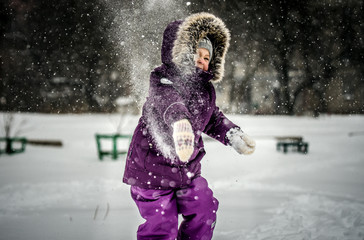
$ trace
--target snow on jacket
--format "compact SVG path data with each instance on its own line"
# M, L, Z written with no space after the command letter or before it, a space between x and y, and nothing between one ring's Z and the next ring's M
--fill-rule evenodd
M183 20L173 22L168 25L164 32L161 54L162 60L162 65L153 70L150 76L149 94L143 107L142 115L136 128L129 148L123 180L127 184L150 189L160 189L183 188L190 184L193 178L200 176L201 172L201 166L200 162L205 153L204 146L201 134L204 133L227 145L226 133L232 128L237 126L225 117L215 104L216 94L212 82L220 81L224 73L224 61L230 38L229 32L222 21L213 15L206 13L198 13L190 16ZM172 123L185 118L190 121L195 135L194 153L187 163L180 162L175 152L172 134ZM206 35L213 43L213 55L207 72L195 67L194 55L197 50L197 43Z

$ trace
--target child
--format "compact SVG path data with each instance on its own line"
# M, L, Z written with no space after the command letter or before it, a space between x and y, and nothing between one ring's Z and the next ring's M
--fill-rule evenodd
M199 13L190 16L183 20L170 23L164 33L162 47L162 65L151 72L149 94L143 107L143 113L135 130L128 153L123 181L131 186L131 195L146 222L138 227L137 239L211 239L215 225L218 202L215 198L205 179L201 175L201 160L205 154L201 133L205 133L226 145L230 145L241 154L251 154L255 147L255 142L242 132L239 127L227 119L215 104L216 95L212 82L218 82L223 78L225 55L229 45L230 35L228 30L220 19L208 13ZM178 229L178 214L182 214L184 220Z

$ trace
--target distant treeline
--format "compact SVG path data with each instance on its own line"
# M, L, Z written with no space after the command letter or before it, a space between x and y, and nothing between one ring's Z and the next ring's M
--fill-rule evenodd
M147 82L150 70L159 63L161 36L167 22L201 11L213 13L222 19L230 30L232 39L227 57L225 79L217 86L221 95L225 96L224 107L232 112L262 114L300 114L305 112L320 113L364 113L364 5L362 0L333 1L271 0L255 1L225 0L167 1L161 6L158 1L74 0L6 0L0 2L0 54L1 58L0 73L0 111L61 112L112 112L117 110L116 98L123 97L138 98L141 90L135 91L136 82Z

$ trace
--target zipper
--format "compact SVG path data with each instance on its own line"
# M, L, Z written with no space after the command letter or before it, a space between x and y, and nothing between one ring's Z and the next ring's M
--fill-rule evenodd
M183 185L183 179L182 166L174 164L173 163L172 167L177 169L178 173L179 173L180 181L178 185L180 187L184 186Z

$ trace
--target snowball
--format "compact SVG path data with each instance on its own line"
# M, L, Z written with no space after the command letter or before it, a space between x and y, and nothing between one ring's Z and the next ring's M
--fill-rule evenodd
M230 121L226 119L224 119L223 122L224 125L229 125Z
M192 178L194 175L194 173L189 172L187 172L186 176L187 174L188 178Z
M162 179L161 182L161 186L166 187L170 186L169 185L169 181L165 179Z
M170 187L175 187L176 186L176 182L174 181L170 181L169 184Z
M208 219L206 222L207 225L212 225L214 221L212 219Z
M136 183L136 179L134 178L130 178L127 180L128 184L133 185Z

